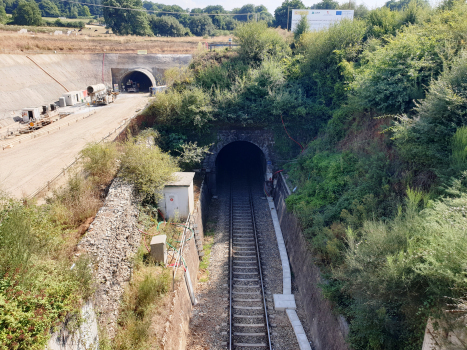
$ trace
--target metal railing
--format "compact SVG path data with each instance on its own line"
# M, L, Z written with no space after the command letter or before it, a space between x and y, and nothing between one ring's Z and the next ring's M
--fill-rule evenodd
M187 241L187 232L190 228L194 229L191 226L191 222L192 216L193 215L189 214L185 223L182 235L181 235L179 248L175 250L175 261L173 265L173 281L172 286L174 292L175 284L175 280L178 269L180 265L184 263L182 260L183 260L183 251L185 247L185 245Z

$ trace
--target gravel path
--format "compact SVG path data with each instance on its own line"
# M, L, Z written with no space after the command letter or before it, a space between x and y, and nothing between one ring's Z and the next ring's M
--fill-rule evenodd
M228 272L229 198L227 188L219 188L219 198L211 201L208 217L208 230L214 230L215 234L212 248L209 269L210 278L208 282L198 284L197 293L198 304L194 307L190 324L190 332L187 342L187 349L194 350L214 350L227 348L228 334ZM273 294L282 294L282 268L277 243L267 200L261 190L261 184L257 184L253 190L254 203L265 284L268 308L268 312L270 316L271 337L274 350L292 350L299 349L295 335L285 312L275 312L273 301Z

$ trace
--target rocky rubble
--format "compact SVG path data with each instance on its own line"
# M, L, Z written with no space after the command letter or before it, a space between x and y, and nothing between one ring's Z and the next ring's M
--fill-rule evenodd
M141 235L137 228L138 212L136 195L133 185L124 182L116 177L110 188L104 204L97 214L94 221L78 246L79 251L85 251L94 261L94 268L97 287L94 298L94 303L98 316L100 326L107 331L107 335L111 338L115 336L119 307L126 283L130 281L132 270L132 262L141 240Z

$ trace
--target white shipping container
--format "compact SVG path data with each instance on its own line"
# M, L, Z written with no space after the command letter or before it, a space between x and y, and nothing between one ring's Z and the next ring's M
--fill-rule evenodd
M85 102L84 101L84 96L83 91L72 91L61 95L65 98L65 102L67 106L73 106L79 103Z

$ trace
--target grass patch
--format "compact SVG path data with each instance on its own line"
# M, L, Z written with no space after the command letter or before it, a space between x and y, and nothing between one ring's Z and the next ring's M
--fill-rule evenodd
M131 280L125 291L121 306L120 315L118 322L117 334L113 340L105 339L101 340L100 348L104 350L139 350L153 348L157 347L156 338L150 336L151 320L157 312L163 298L166 293L170 290L171 280L171 270L167 268L155 265L150 259L145 247L141 246L135 258L135 269Z
M212 246L214 242L214 232L212 231L207 231L205 234L203 249L204 254L203 258L200 262L199 269L199 281L202 282L207 282L209 279L209 272L208 270L210 261L211 253Z

